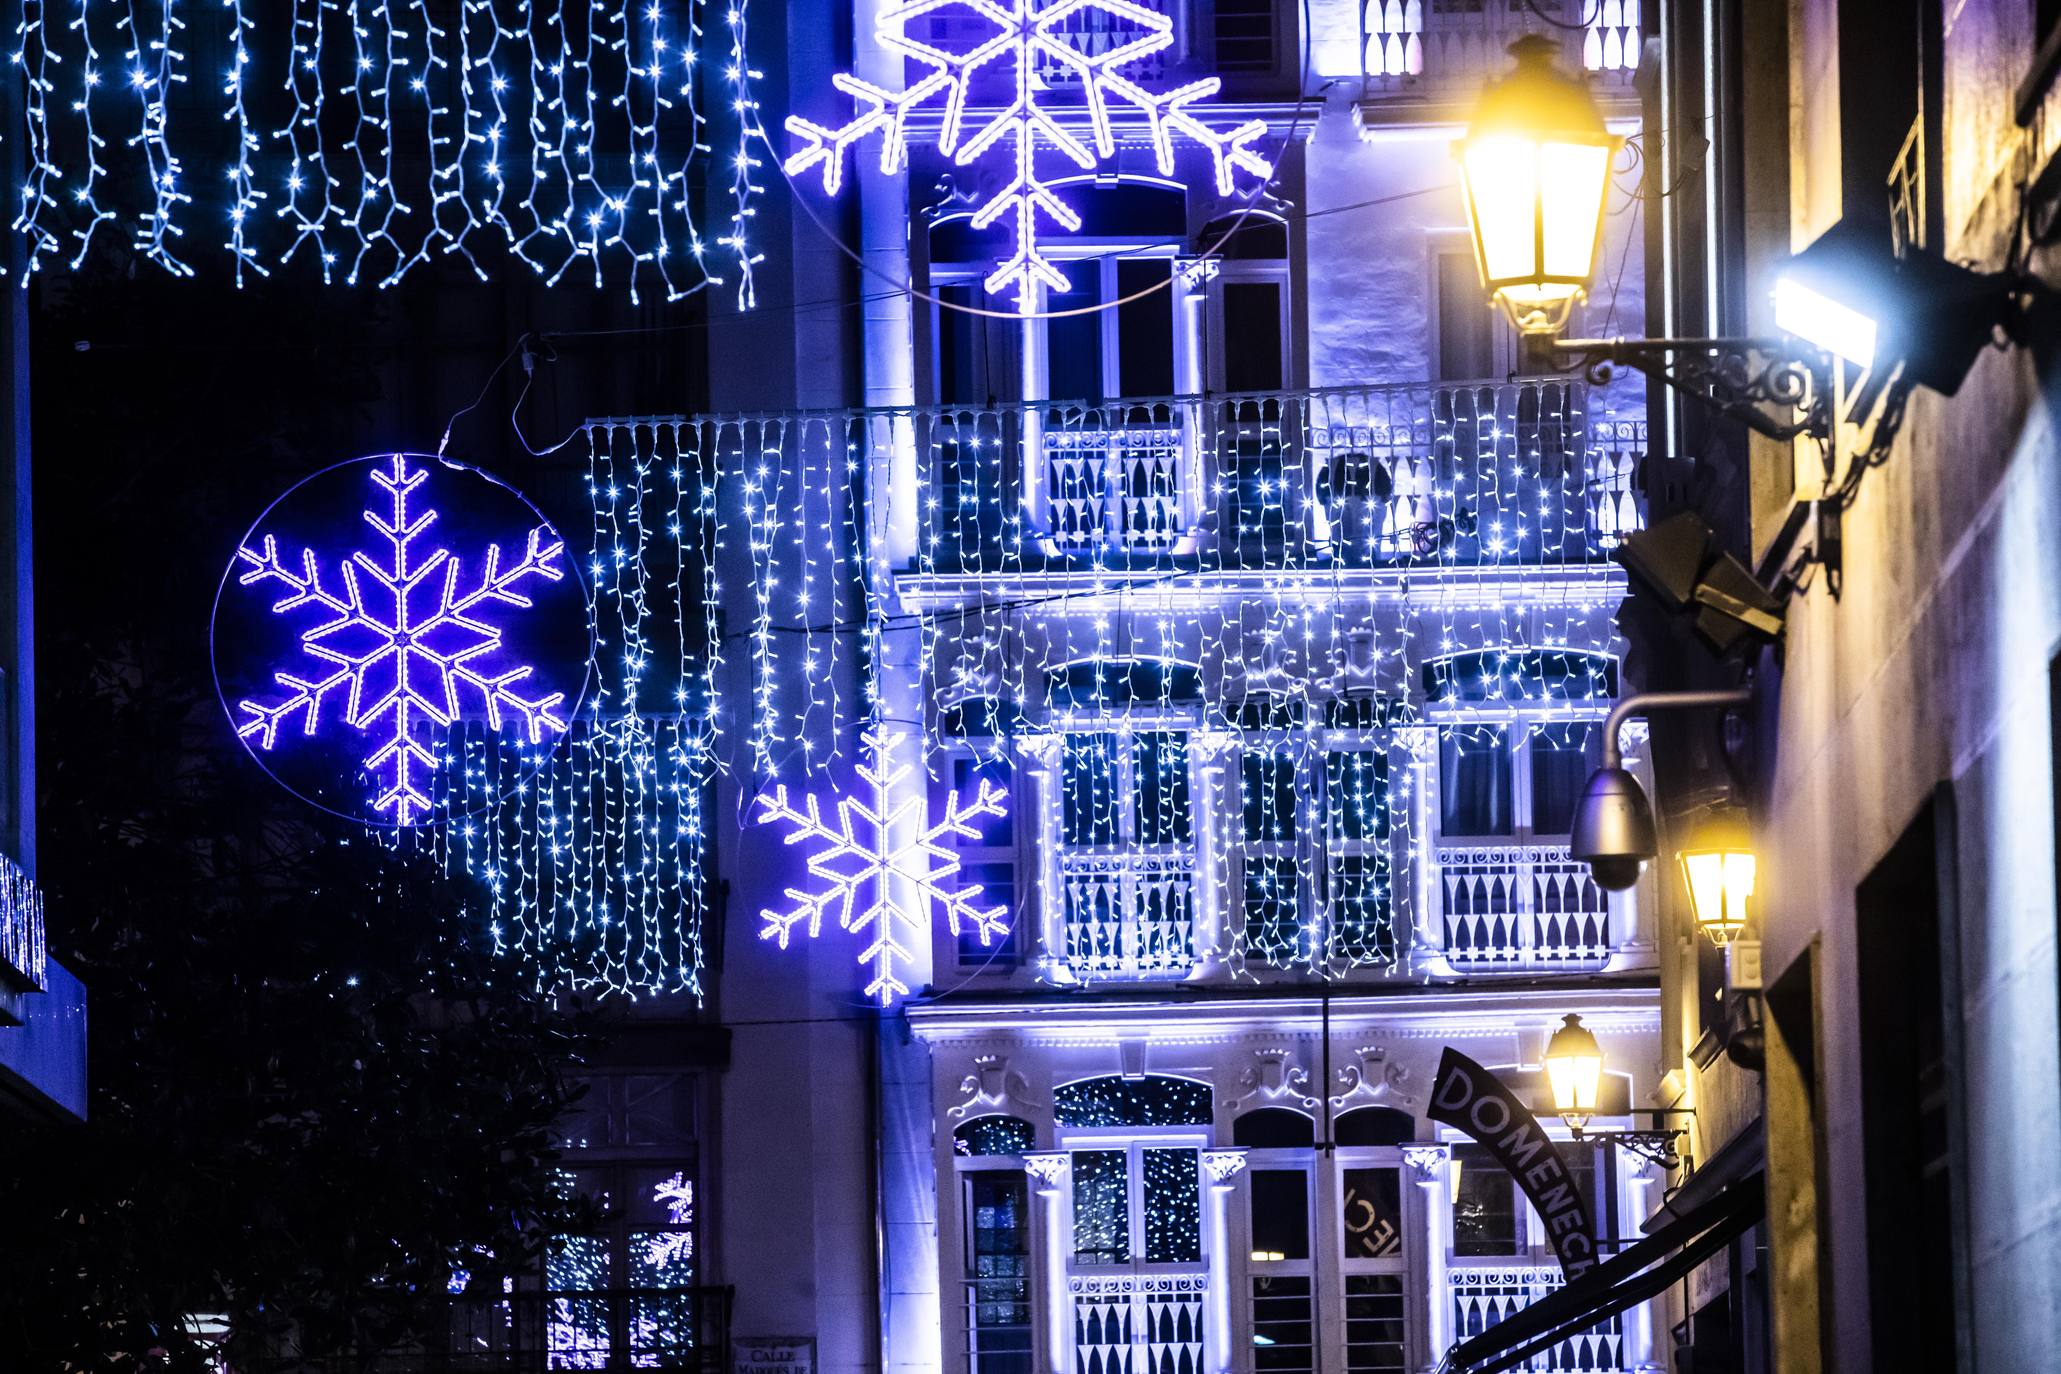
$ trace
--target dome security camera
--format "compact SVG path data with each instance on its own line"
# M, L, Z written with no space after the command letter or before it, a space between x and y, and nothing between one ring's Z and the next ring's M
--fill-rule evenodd
M1575 811L1569 848L1572 859L1588 864L1598 885L1610 891L1627 890L1637 882L1645 862L1657 856L1657 842L1650 804L1637 779L1622 766L1604 766L1591 774Z

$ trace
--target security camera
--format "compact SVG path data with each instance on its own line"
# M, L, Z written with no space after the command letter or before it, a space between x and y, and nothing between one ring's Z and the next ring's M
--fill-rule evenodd
M1657 855L1656 834L1649 801L1635 777L1621 766L1605 766L1595 771L1588 780L1575 812L1569 849L1571 857L1588 865L1597 884L1610 891L1628 890L1637 882L1646 861Z

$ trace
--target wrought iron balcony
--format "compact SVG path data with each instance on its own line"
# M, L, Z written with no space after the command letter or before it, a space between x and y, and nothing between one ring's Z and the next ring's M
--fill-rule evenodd
M1470 0L1361 0L1363 97L1376 102L1399 99L1472 97L1484 81L1509 70L1508 46L1522 36L1541 35L1562 44L1564 65L1587 72L1607 86L1628 87L1641 58L1642 29L1639 0L1535 0Z
M0 855L0 1025L19 1023L21 996L48 988L47 959L42 894L32 879L11 859Z
M1508 969L1591 971L1602 968L1613 952L1608 894L1593 882L1586 865L1570 860L1562 847L1505 844L1438 848L1435 855L1445 958L1457 972L1490 972Z
M1470 384L1425 384L1165 399L910 411L894 418L898 442L914 445L923 492L918 572L996 572L1175 565L1226 569L1530 564L1598 561L1645 520L1637 473L1645 451L1645 421L1598 410L1591 387L1564 379Z
M1059 858L1063 895L1063 948L1053 953L1075 975L1090 979L1181 978L1194 964L1194 862L1190 852L1145 850L1113 855L1068 853Z
M1535 1264L1520 1260L1456 1260L1446 1275L1452 1304L1454 1340L1459 1341L1475 1336L1549 1295L1565 1283L1556 1265L1550 1262ZM1627 1368L1622 1318L1612 1317L1590 1330L1568 1338L1518 1367L1524 1370L1549 1370L1567 1374L1614 1374Z
M690 1287L549 1295L529 1289L495 1297L453 1299L448 1336L424 1341L415 1348L376 1356L294 1357L269 1367L279 1371L371 1371L375 1374L538 1374L548 1370L621 1371L685 1371L691 1374L727 1374L731 1361L730 1314L735 1291L727 1287Z

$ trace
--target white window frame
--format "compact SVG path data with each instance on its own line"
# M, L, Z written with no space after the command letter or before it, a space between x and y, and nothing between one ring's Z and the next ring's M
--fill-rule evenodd
M1295 389L1297 347L1293 327L1294 314L1291 265L1287 259L1225 259L1213 260L1207 292L1207 386L1215 392L1228 390L1226 361L1229 345L1224 318L1224 286L1235 283L1278 285L1281 351L1281 390Z
M1206 917L1199 875L1205 871L1205 832L1211 817L1202 802L1206 787L1198 745L1203 728L1198 709L1139 712L1123 715L1071 714L1051 727L1060 737L1047 803L1040 808L1040 827L1052 865L1045 889L1047 915L1045 953L1083 981L1169 981L1185 979L1202 963L1201 943ZM1186 860L1190 879L1189 903L1190 937L1185 966L1165 969L1077 969L1068 957L1066 932L1069 919L1064 861L1071 856L1118 861L1143 855ZM1140 733L1176 733L1186 736L1187 786L1192 812L1186 844L1142 846L1136 839L1136 798L1138 785L1132 741ZM1075 735L1105 736L1115 740L1119 767L1115 802L1117 836L1111 845L1076 845L1065 842L1066 738ZM1136 922L1140 909L1136 874L1126 872L1119 879L1127 949L1143 949Z

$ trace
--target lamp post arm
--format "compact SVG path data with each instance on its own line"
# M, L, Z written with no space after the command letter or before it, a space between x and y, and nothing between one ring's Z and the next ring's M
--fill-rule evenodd
M1619 739L1622 726L1634 716L1645 717L1660 711L1716 707L1737 709L1750 705L1753 695L1751 686L1742 688L1638 693L1623 699L1615 705L1605 720L1602 763L1605 768L1622 768L1622 754Z

